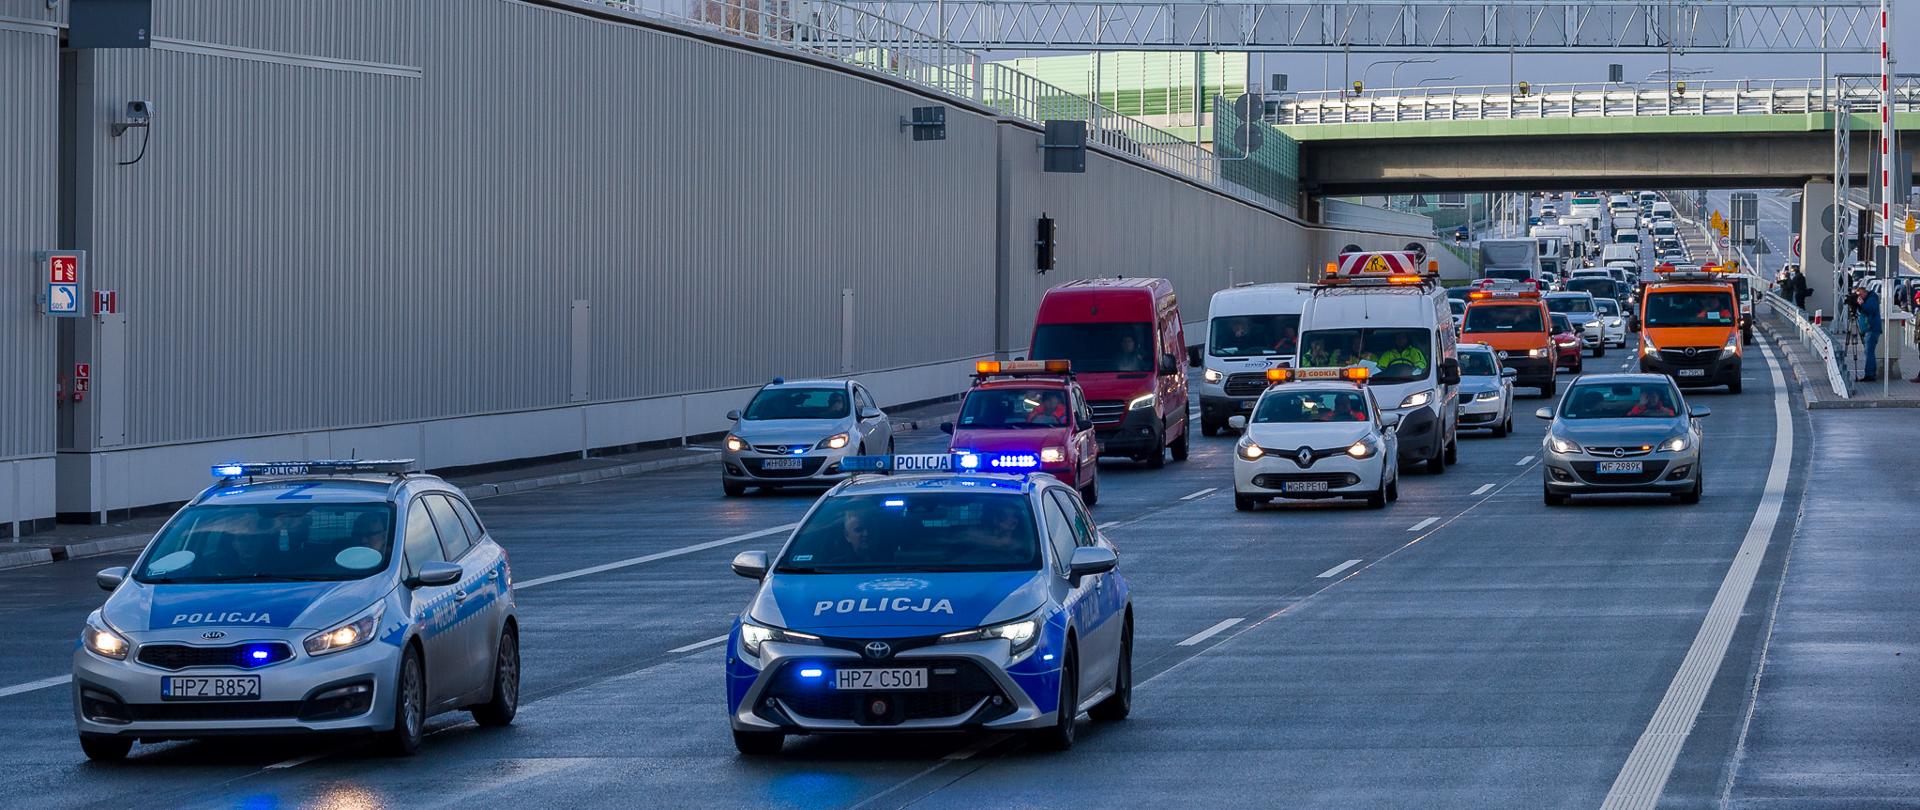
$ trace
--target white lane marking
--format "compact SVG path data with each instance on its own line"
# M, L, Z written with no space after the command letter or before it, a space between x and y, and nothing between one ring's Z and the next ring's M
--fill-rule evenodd
M756 531L632 558L588 567L514 583L514 590L518 591L556 582L633 566L692 553L791 530L796 527L798 523L789 523Z
M1535 457L1534 455L1527 455L1515 463L1515 466L1524 466L1534 461Z
M1410 527L1407 531L1412 532L1418 532L1438 522L1440 518L1436 517L1428 517Z
M1243 621L1244 617L1223 620L1210 627L1195 634L1177 643L1176 646L1194 646Z
M1720 668L1781 513L1795 439L1787 391L1777 358L1769 356L1767 362L1773 387L1776 440L1760 504L1702 624L1658 707L1623 765L1602 804L1603 810L1654 809L1669 779L1678 756L1695 723L1712 681Z
M1211 487L1183 496L1178 500L1185 501L1192 500L1203 497L1216 491L1218 487Z
M1352 559L1327 570L1317 575L1316 578L1331 578L1352 567L1363 561L1360 559Z
M1125 521L1111 521L1097 524L1097 528L1104 530L1119 525Z
M71 679L71 675L61 675L0 688L0 697L6 697L60 685L68 683Z
M332 755L344 749L334 749L301 756L266 766L263 770L277 770L294 768Z
M1491 490L1496 485L1491 483L1481 485L1470 494L1476 496L1482 495Z
M669 654L678 654L692 651L723 642L729 638L728 634L715 637L668 650Z

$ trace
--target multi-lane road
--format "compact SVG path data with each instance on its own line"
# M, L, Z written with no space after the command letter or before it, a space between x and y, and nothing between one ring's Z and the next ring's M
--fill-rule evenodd
M524 627L524 706L514 727L483 731L459 714L438 719L419 757L381 759L348 742L309 740L142 745L121 765L89 764L76 746L64 678L83 616L101 601L90 575L126 556L1 572L0 777L14 803L34 807L499 805L576 806L1016 806L1589 807L1662 790L1667 805L1709 805L1736 788L1756 676L1806 480L1809 427L1769 347L1752 346L1743 394L1691 393L1709 406L1706 500L1694 507L1660 499L1602 498L1554 508L1541 502L1538 399L1517 399L1523 429L1506 439L1463 438L1459 463L1440 476L1408 475L1400 501L1380 511L1334 505L1235 512L1231 496L1231 438L1198 439L1191 460L1156 471L1125 463L1106 468L1096 517L1118 544L1137 597L1137 694L1129 721L1087 726L1075 750L1047 755L1006 737L797 738L777 758L745 759L734 753L724 716L722 635L754 587L727 569L739 549L775 548L812 500L806 493L723 499L715 470L701 467L481 500L482 519L510 551ZM902 452L941 447L939 432L903 434ZM1589 361L1589 371L1627 367L1631 356L1619 350Z

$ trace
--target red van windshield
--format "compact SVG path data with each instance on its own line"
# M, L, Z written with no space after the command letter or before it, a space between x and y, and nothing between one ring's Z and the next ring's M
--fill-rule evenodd
M1068 359L1074 372L1148 372L1154 369L1151 325L1144 323L1073 323L1069 324L1042 324L1035 329L1032 358L1036 360Z

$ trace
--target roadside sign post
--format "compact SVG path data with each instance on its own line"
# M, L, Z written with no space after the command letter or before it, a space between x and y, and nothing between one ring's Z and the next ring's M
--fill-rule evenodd
M38 297L42 314L54 317L76 318L85 316L86 310L82 303L82 291L86 282L86 251L40 251L35 254L36 284L40 289Z

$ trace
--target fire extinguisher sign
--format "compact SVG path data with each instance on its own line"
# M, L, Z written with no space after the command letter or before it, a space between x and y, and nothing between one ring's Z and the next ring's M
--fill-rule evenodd
M83 317L86 313L81 301L85 282L86 256L84 251L41 251L36 254L36 284L43 314L56 317Z

